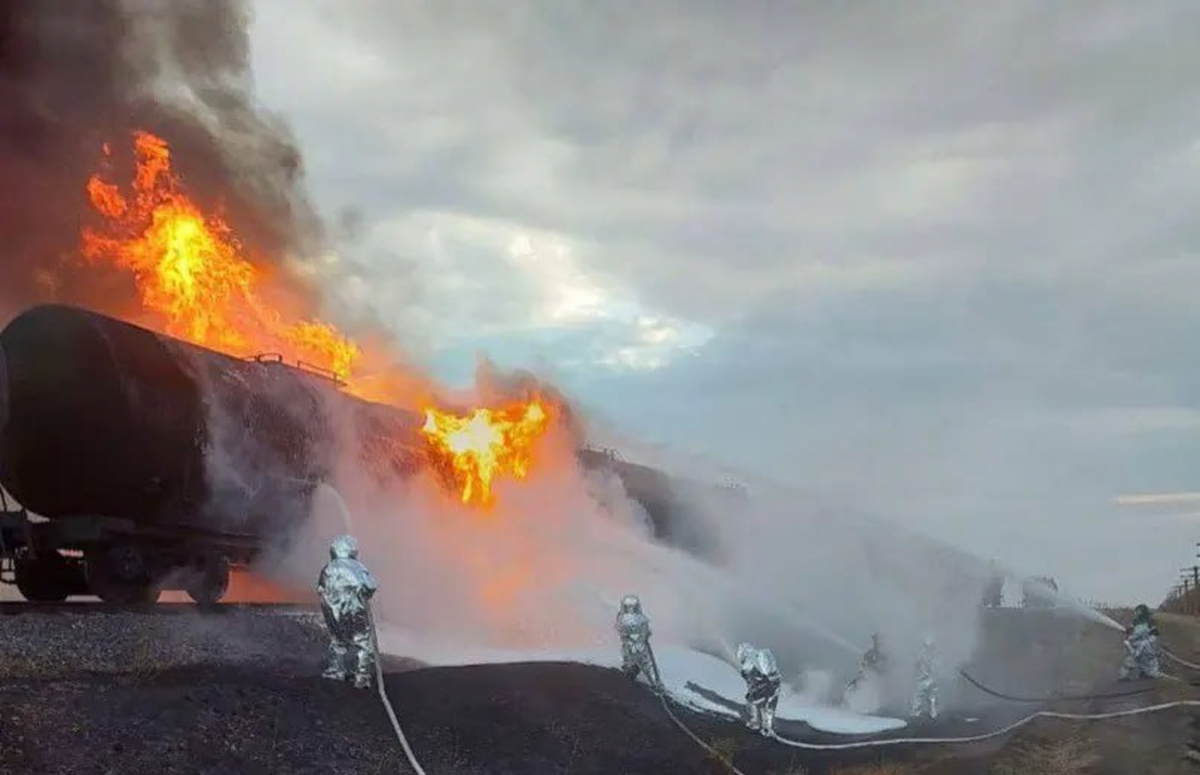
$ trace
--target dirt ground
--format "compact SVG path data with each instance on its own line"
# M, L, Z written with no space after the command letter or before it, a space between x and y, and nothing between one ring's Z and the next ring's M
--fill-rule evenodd
M312 619L246 612L157 617L134 614L26 614L0 617L0 773L155 775L170 773L392 773L409 771L376 695L319 679L322 637ZM388 689L414 748L430 775L553 775L634 775L729 772L672 724L653 695L612 670L569 664L504 665L427 669L389 661ZM1197 736L1197 714L1178 711L1103 722L1039 721L1006 738L963 746L907 746L835 754L792 751L729 722L679 711L680 718L748 775L914 775L1170 775L1200 771L1182 755ZM1120 659L1120 634L1088 627L1058 641L1071 647L1061 662L1077 683L1113 690L1111 675ZM1105 712L1200 695L1187 681L1160 683L1151 693L1130 697L1058 704L1053 708L1075 712ZM1200 626L1192 619L1161 616L1164 641L1185 659L1200 660ZM1035 710L1037 706L995 702L979 729ZM788 726L783 733L820 740L802 727ZM945 728L929 731L938 735L964 731Z

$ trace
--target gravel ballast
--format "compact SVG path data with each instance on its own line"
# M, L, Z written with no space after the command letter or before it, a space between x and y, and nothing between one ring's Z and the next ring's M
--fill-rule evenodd
M318 617L309 614L232 608L161 615L127 612L31 612L0 616L0 773L135 775L269 773L337 773L369 775L410 772L377 694L319 678L326 639ZM652 692L627 680L619 671L577 664L518 664L426 669L408 660L387 658L387 689L414 749L430 775L661 775L665 773L720 773L729 771L675 727ZM741 772L820 775L832 768L919 756L928 775L984 773L1006 740L973 749L893 748L834 754L793 751L748 731L738 723L675 710L700 737L733 758ZM780 732L793 737L821 738L796 725L783 725ZM1151 731L1183 719L1147 718L1140 725Z

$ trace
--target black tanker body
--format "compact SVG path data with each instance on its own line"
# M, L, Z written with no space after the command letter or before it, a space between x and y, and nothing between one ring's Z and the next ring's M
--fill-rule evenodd
M418 465L417 416L343 395L330 377L285 365L280 358L237 359L73 306L46 305L25 310L0 333L4 380L0 385L0 484L26 509L48 521L32 524L27 548L15 561L16 579L26 597L52 600L90 590L113 600L153 599L171 574L195 597L209 599L222 595L230 561L248 562L263 548L265 539L283 536L306 515L312 488L331 474L334 441L330 414L345 412L353 421L364 457L404 475ZM79 549L84 560L63 556L58 549Z
M126 322L75 307L46 305L27 309L0 331L0 580L14 582L29 601L59 601L70 595L93 594L114 602L152 601L163 588L183 588L198 602L217 602L227 589L229 564L250 563L268 544L281 542L307 517L313 488L331 476L337 444L355 443L362 468L381 480L408 476L429 463L419 429L422 416L344 394L332 376L284 364L279 356L239 359L175 339ZM687 514L681 496L698 486L585 447L578 456L585 469L609 468L621 478L628 493L645 507L657 538L711 558L712 547ZM5 489L23 508L10 511L2 497ZM334 437L334 427L355 437Z
M9 367L8 396L11 418L0 433L0 481L17 500L41 516L53 519L89 514L124 517L146 526L180 522L207 528L201 520L209 497L204 451L211 443L203 392L210 375L228 374L233 400L248 407L253 383L281 382L286 375L161 337L147 330L84 311L65 307L45 306L25 312L0 333L0 344ZM281 464L292 447L296 471L320 472L323 461L313 455L303 438L317 434L294 422L277 422L271 440L281 442L274 451L261 444ZM266 516L250 513L248 522Z

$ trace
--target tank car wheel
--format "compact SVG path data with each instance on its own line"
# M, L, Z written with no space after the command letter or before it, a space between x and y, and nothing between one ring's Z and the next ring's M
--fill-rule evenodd
M147 573L136 550L126 547L112 547L89 551L85 553L87 583L90 591L106 603L119 604L144 604L157 602L161 592L159 585Z
M65 601L70 591L63 580L66 562L55 552L52 556L33 558L18 558L15 563L15 583L19 592L28 602L43 603L57 603Z
M202 606L210 606L219 603L228 590L230 579L230 569L228 561L223 556L209 556L200 558L193 564L189 578L185 586L185 591L194 602Z

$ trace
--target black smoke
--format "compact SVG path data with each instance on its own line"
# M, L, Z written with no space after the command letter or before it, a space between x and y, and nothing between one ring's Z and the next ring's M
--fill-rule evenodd
M189 194L206 210L219 208L255 263L277 263L290 252L308 252L323 239L319 223L304 191L302 157L285 126L256 102L251 77L247 6L233 0L0 0L0 187L0 310L51 300L83 304L106 312L122 309L134 294L131 278L82 269L78 250L80 230L94 217L85 195L86 180L99 168L102 145L111 143L116 181L128 180L132 131L142 129L161 136L171 145L174 169L185 182Z

